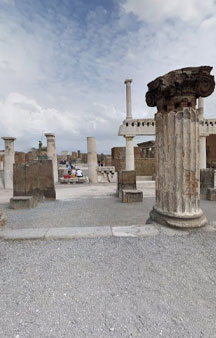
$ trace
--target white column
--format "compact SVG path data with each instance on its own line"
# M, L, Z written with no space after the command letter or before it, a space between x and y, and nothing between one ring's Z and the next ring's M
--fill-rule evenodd
M47 153L48 159L51 159L53 164L53 169L54 183L58 183L58 168L57 155L55 141L55 134L53 133L46 133L45 135L47 139Z
M199 139L200 143L200 169L206 169L206 137L204 136L200 136L200 141Z
M125 137L126 139L126 170L134 170L134 150L133 141L133 137Z
M96 142L94 137L87 137L87 142L88 160L88 167L89 183L98 183L98 176L97 171L98 167L97 158L96 146Z
M131 87L132 79L126 79L124 83L126 84L126 119L132 119L132 111L131 94Z
M200 169L206 169L206 136L200 136ZM201 122L204 118L204 99L201 97L199 97L198 102L199 119Z
M5 142L4 161L4 188L7 189L13 189L13 165L15 161L14 142L16 138L12 137L2 137L2 138Z

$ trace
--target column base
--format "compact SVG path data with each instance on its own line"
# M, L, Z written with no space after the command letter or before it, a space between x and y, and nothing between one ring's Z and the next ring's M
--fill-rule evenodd
M150 213L150 217L147 221L147 223L150 223L155 222L166 226L178 228L196 228L205 226L208 222L206 217L205 216L201 210L200 214L193 216L178 216L180 217L165 214L159 211L154 207Z

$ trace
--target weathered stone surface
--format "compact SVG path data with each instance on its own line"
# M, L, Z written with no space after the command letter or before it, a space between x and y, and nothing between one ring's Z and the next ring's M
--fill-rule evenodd
M124 190L126 189L122 190L122 201L123 203L127 203L142 202L143 200L143 192L139 190Z
M58 181L58 168L57 155L55 141L55 134L51 133L46 133L45 135L47 139L47 153L48 159L52 160L53 167L53 171L54 183L57 183Z
M193 227L199 227L205 225L207 221L200 207L200 180L199 127L199 111L195 109L196 103L196 99L201 96L204 97L209 95L213 92L215 84L214 77L210 75L211 67L204 67L195 67L185 68L171 72L155 80L148 84L149 90L146 95L146 101L149 106L157 106L158 111L155 116L156 124L156 202L154 207L150 214L150 219L164 225L186 228Z
M208 188L207 191L207 199L212 201L216 201L216 188Z
M10 203L9 207L12 209L20 209L33 208L37 206L38 202L37 198L35 198L32 196L18 196L10 199Z
M201 169L200 172L200 193L202 198L207 198L207 194L208 188L214 188L215 182L215 176L216 170L212 168L208 168L206 169Z
M184 68L169 72L163 76L158 77L153 81L148 84L149 91L146 94L146 101L147 105L152 107L157 106L158 112L165 112L173 110L182 110L183 107L191 107L195 108L196 102L196 98L202 97L206 97L212 94L214 90L215 86L214 76L210 75L210 73L213 67L207 66L202 66L200 67L190 67Z
M97 171L98 167L97 158L96 145L95 138L93 137L87 137L87 141L88 157L88 169L89 179L89 183L98 183L98 176Z
M15 159L14 145L14 141L17 140L13 137L2 137L2 138L5 142L4 162L4 188L7 189L13 189L13 166Z
M4 225L6 222L6 218L0 210L0 227Z
M47 199L52 199L50 200L56 199L56 195L54 182L53 171L52 160L38 160L30 162L24 164L14 164L14 196L33 196L40 200L44 198Z
M120 197L118 198L122 198L122 190L124 189L131 190L135 190L136 188L136 171L122 171L118 172L118 176L117 191L117 195Z

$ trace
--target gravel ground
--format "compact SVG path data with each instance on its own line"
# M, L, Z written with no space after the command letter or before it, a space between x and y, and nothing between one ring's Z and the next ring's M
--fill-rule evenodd
M8 219L5 227L14 229L25 228L40 228L63 227L86 226L113 226L136 225L146 224L145 223L149 216L149 213L155 201L154 197L144 198L142 203L136 203L130 204L122 203L119 199L114 196L100 196L96 197L85 197L68 200L61 200L53 202L43 202L38 204L37 208L21 210L12 210L8 208L8 204L3 204L2 207L4 213ZM201 201L201 205L209 221L209 222L216 221L215 212L215 202L203 200L205 201Z
M79 338L156 338L160 337L173 338L216 338L216 233L201 232L197 231L187 236L178 236L170 237L162 235L144 238L123 238L93 239L66 241L40 241L0 242L0 307L1 311L0 322L0 337L7 338L66 338L70 337Z
M5 203L2 207L4 213L8 219L5 227L14 228L39 228L62 227L85 226L99 226L104 225L113 226L143 224L149 216L149 212L154 202L154 198L144 198L143 203L126 204L122 203L119 199L113 196L107 196L109 197L80 198L67 201L44 202L38 204L37 208L21 210L11 210Z

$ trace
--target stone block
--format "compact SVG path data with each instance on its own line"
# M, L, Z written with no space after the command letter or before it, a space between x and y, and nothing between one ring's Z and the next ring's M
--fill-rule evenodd
M126 170L118 172L118 177L117 190L117 194L119 197L120 199L122 196L122 190L126 189L127 190L135 190L136 188L136 172L135 170L131 171L127 171Z
M6 222L6 218L0 210L0 227L4 225Z
M13 177L14 183L14 196L33 196L39 200L45 199L52 200L56 199L56 195L54 182L53 171L53 167L52 160L33 160L35 161L28 162L24 164L14 164L14 173Z
M84 177L78 177L78 183L85 183L86 182L86 178Z
M122 190L122 202L125 203L142 202L143 200L143 192L139 190Z
M207 191L207 199L212 201L216 201L216 188L208 188Z
M216 170L212 168L209 168L205 169L201 169L200 172L200 194L202 198L207 198L207 192L208 188L214 188L215 174Z
M33 197L34 196L18 196L10 199L10 203L9 207L12 209L25 209L32 208L36 207L38 203L38 199Z

